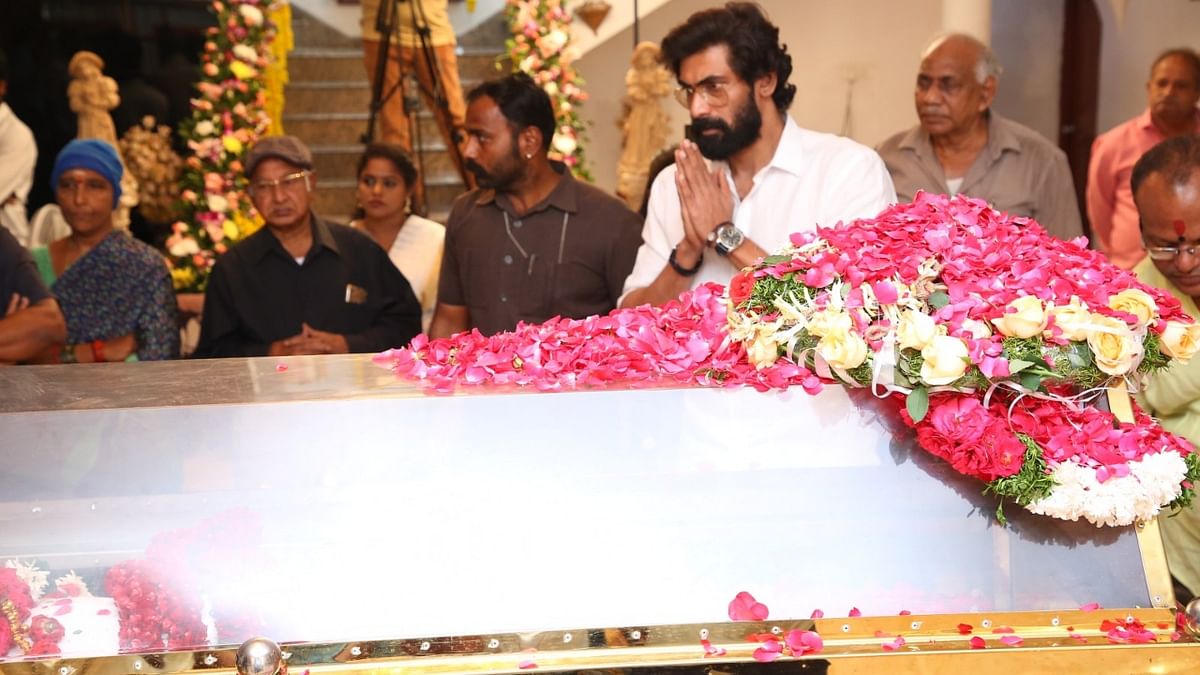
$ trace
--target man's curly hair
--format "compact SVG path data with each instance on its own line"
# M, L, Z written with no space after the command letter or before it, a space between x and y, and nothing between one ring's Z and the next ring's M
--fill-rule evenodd
M788 82L792 69L792 59L785 46L779 43L779 29L769 22L761 8L753 2L729 2L722 8L715 8L695 13L683 24L675 28L662 40L660 60L678 77L682 60L715 45L727 45L730 55L730 65L740 78L752 86L759 78L774 73L778 79L772 97L779 111L786 111L795 96L796 86Z

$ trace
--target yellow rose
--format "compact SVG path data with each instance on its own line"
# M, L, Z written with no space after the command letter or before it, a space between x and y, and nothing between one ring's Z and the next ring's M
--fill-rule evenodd
M1157 318L1157 306L1152 296L1139 289L1129 288L1110 297L1108 305L1111 309L1137 316L1137 328L1142 329Z
M222 229L224 236L232 240L236 240L240 234L237 226L232 220L226 219L222 225Z
M1169 321L1160 337L1160 351L1165 354L1184 363L1191 359L1200 347L1200 324Z
M233 61L229 66L230 70L238 80L250 80L258 75L258 71L254 68L241 61Z
M1117 318L1094 314L1091 318L1092 329L1088 333L1087 340L1098 369L1107 374L1115 376L1123 375L1133 369L1141 359L1143 347L1141 341L1125 321Z
M960 378L965 372L970 362L967 344L959 338L942 335L937 335L922 350L923 363L920 374L921 380L930 385L946 385Z
M1073 341L1087 340L1088 326L1091 320L1091 314L1086 305L1081 302L1078 297L1072 297L1068 304L1050 307L1047 312L1055 318L1055 325L1061 330L1063 339Z
M869 351L869 347L861 337L852 331L847 330L827 334L819 341L816 348L819 355L832 367L845 370L849 370L860 366L867 358Z
M908 309L901 314L897 328L897 335L900 349L909 348L919 350L923 349L937 334L937 325L933 317L925 313Z
M818 337L823 337L829 334L837 334L847 332L851 330L853 323L850 315L843 310L822 310L815 312L809 320L807 330L810 335Z
M231 134L226 134L222 139L222 143L226 151L232 154L237 155L241 153L243 148L243 145L237 137Z
M779 355L779 344L775 337L776 331L774 324L767 324L758 326L755 332L755 336L747 348L747 357L750 363L760 370L774 364Z
M1023 296L1009 303L1003 316L992 321L1001 334L1009 337L1028 338L1038 335L1045 329L1047 322L1047 315L1042 301L1035 296Z

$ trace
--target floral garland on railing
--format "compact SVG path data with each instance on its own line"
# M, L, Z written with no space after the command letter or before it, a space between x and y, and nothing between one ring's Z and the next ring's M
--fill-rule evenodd
M269 63L269 49L275 30L264 14L276 3L272 0L214 0L209 7L217 19L217 26L209 28L202 56L202 80L196 85L197 97L192 99L192 116L181 123L178 132L194 155L187 158L180 184L182 191L182 214L166 243L174 285L177 291L203 292L217 256L261 226L261 217L255 212L246 192L241 160L247 148L269 129L270 119L265 109L267 101L262 73Z
M551 143L549 156L566 164L576 176L590 181L591 177L586 165L583 146L587 127L577 113L577 107L588 98L582 87L584 82L577 74L572 63L577 57L576 50L569 46L572 17L565 9L563 0L506 0L506 16L513 36L505 41L513 69L529 74L548 94L554 107L557 129Z
M922 194L913 203L893 206L875 218L792 236L792 245L735 276L725 292L716 284L702 286L659 308L645 306L581 320L557 319L486 338L474 331L431 342L420 336L407 348L378 355L377 362L444 393L461 384L520 385L543 390L678 383L782 389L796 384L815 394L825 381L866 388L899 402L921 448L948 461L958 472L984 480L987 490L1037 513L1102 525L1125 525L1192 502L1194 482L1200 478L1200 458L1187 442L1169 433L1134 406L1135 424L1117 423L1113 415L1088 404L1116 385L1137 389L1144 377L1196 353L1200 331L1170 294L1142 285L1078 241L1055 240L1033 221L995 212L984 201Z

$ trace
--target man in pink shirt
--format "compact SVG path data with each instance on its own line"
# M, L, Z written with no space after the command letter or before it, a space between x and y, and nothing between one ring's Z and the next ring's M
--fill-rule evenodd
M1190 48L1165 50L1153 63L1147 87L1148 108L1143 113L1097 137L1092 148L1086 193L1087 209L1096 246L1117 266L1131 270L1145 255L1140 236L1139 221L1130 186L1130 177L1133 166L1143 153L1167 138L1200 132L1200 111L1196 106L1200 96L1200 56Z

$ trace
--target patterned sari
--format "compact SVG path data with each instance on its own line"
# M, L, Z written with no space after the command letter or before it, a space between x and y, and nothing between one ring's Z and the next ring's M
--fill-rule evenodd
M69 344L81 344L135 334L138 360L157 360L177 358L179 354L179 332L176 323L176 301L169 272L162 258L150 247L121 232L114 231L65 270L61 276L55 279L48 250L41 247L32 251L43 278L47 280L62 309L67 324Z

